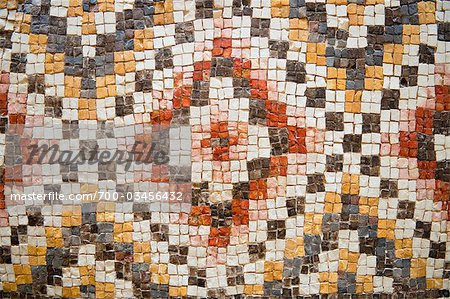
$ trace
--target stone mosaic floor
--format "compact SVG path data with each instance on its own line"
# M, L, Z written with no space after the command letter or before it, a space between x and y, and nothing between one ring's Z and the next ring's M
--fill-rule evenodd
M0 0L0 172L4 173L5 125L41 123L53 118L70 124L85 121L190 125L192 133L192 207L181 212L159 211L149 212L145 204L121 203L102 203L86 206L48 206L38 209L5 205L3 173L0 186L0 298L165 298L169 297L248 298L449 298L450 241L450 1L436 0L115 0Z

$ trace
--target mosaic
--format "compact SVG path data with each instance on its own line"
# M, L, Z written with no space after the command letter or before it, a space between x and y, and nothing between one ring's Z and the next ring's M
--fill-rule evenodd
M448 0L0 0L0 298L450 298L450 8ZM174 160L168 167L121 166L120 160L111 161L111 167L98 164L87 167L73 163L24 163L14 155L28 145L25 132L19 130L17 139L8 133L14 126L38 129L64 126L71 128L88 124L106 128L89 142L82 142L84 135L71 136L78 141L59 141L70 149L95 148L97 144L108 150L128 149L136 140L147 141L149 136L135 132L129 136L110 134L112 130L129 126L164 126L184 128L168 135L171 152L183 153L183 160ZM174 169L188 169L189 202L163 205L164 195L154 202L158 185L173 179ZM80 195L106 191L116 192L112 197L77 203L49 200L50 195L60 191ZM47 199L40 202L8 201L13 185L21 182ZM55 138L42 135L49 143ZM153 202L140 201L143 196Z

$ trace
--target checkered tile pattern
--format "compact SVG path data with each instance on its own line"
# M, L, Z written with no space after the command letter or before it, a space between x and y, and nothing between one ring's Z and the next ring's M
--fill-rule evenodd
M218 298L290 298L294 297L335 298L449 298L450 252L450 2L445 0L52 0L0 0L0 153L2 166L5 143L4 132L7 124L41 123L55 118L69 124L81 121L191 125L192 137L192 208L181 212L149 211L145 204L103 203L79 206L48 206L38 209L23 206L5 207L2 183L0 187L0 298L177 298L181 297Z

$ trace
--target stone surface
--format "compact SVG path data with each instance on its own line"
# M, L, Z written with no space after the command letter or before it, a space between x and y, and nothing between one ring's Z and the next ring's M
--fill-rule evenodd
M356 298L450 298L450 2L442 0L253 0L69 0L0 0L0 298ZM21 147L8 147L7 126L63 123L66 128L62 139L82 138L85 134L71 127L87 121L103 126L102 134L74 146L78 149L100 146L113 149L128 143L111 133L112 127L141 124L190 126L191 144L180 141L187 132L170 132L170 149L190 153L166 169L172 178L186 171L186 161L193 161L189 171L192 185L190 204L180 211L161 206L155 210L148 203L116 201L63 205L59 203L37 206L5 203L9 173L45 192L87 193L113 189L123 195L147 190L162 178L150 175L165 170L141 168L129 176L115 163L93 167L86 175L78 165L14 167L13 154Z

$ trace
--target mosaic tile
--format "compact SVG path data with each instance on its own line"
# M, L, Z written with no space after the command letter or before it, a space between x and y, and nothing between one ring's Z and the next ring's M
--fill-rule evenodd
M450 298L450 3L444 0L61 0L1 0L0 5L0 298L437 298ZM146 151L143 147L130 148L154 136L134 131L116 135L117 127L148 126L159 129L158 145L181 155L168 165L141 165L128 172L118 160L105 165L48 164L21 165L31 153L22 151L26 134L10 134L11 127L61 127L61 136L42 139L67 145L70 150L119 149ZM130 200L97 201L79 204L11 204L8 200L11 183L22 183L45 194L60 192L87 194L101 190L114 190L118 195L149 191L172 178L189 184L189 202L182 209ZM96 125L95 134L79 129L83 124Z

